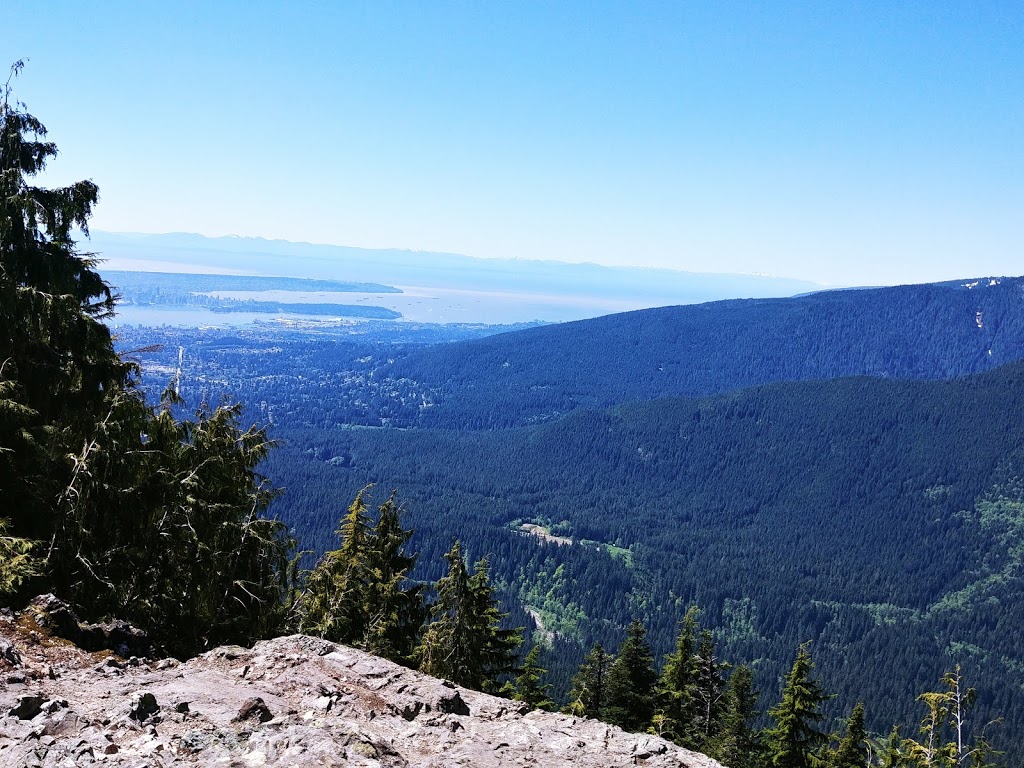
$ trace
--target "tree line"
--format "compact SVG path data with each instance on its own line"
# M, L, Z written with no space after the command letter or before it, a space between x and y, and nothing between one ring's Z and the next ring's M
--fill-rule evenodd
M998 757L982 730L972 729L967 722L976 693L967 686L959 666L942 678L942 689L918 697L928 710L916 735L903 736L897 726L884 738L867 733L863 702L852 709L841 732L829 733L821 727L826 718L821 706L830 698L816 679L808 642L800 646L783 684L779 701L767 710L768 726L759 729L758 696L751 667L720 661L712 631L699 625L699 610L692 606L680 620L674 648L658 669L642 622L634 619L615 655L596 643L580 665L562 712L580 717L599 719L627 730L655 733L683 747L709 754L732 768L990 768ZM337 532L341 546L324 554L309 574L295 607L298 630L353 646L470 688L503 695L537 709L556 710L541 662L544 646L535 644L520 661L523 628L503 627L503 615L490 582L488 560L480 559L471 573L458 539L444 557L449 569L431 588L410 578L417 556L406 551L413 531L402 528L395 492L370 517L361 491L343 516Z
M822 706L830 697L815 678L809 643L802 644L783 682L779 701L767 710L768 725L758 729L758 696L749 665L732 666L717 659L712 631L697 628L697 608L691 608L681 620L674 650L665 659L659 674L647 642L643 623L634 620L616 656L611 656L597 643L578 670L565 712L607 721L628 730L653 732L686 748L709 754L732 768L950 768L995 766L1000 755L986 737L987 727L971 730L967 724L976 693L966 685L959 665L942 679L940 690L924 693L917 699L928 709L916 735L903 736L896 725L885 738L867 733L864 703L855 704L840 732L824 731Z
M337 530L341 547L325 553L308 575L294 607L297 630L349 645L477 690L498 692L502 676L515 672L522 630L502 627L503 618L490 579L487 559L479 560L470 572L460 543L457 539L444 557L448 572L432 586L433 600L427 600L426 586L409 578L417 557L405 550L413 531L402 528L394 492L379 508L374 519L369 514L361 491L346 511Z

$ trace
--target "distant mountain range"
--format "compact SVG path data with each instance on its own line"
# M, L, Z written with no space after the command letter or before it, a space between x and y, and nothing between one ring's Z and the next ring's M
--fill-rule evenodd
M591 317L618 311L729 298L787 296L823 288L815 283L756 275L710 274L658 269L615 267L550 261L483 259L456 254L389 249L378 250L236 237L209 238L193 234L132 234L95 231L85 247L100 254L107 270L235 274L377 283L420 290L426 298L439 301L451 310L437 313L440 322L526 322L534 320L553 322ZM406 306L394 306L398 310L409 316Z

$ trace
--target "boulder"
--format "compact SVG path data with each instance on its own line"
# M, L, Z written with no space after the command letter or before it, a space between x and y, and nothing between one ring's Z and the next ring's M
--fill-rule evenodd
M145 691L138 691L132 698L129 710L129 718L136 721L141 722L149 720L159 712L160 708L155 696L151 692Z
M0 660L8 666L12 668L22 667L22 658L16 647L9 640L0 639Z
M47 634L70 641L85 650L94 652L110 650L123 657L149 655L151 645L145 632L121 620L95 624L83 624L72 607L67 603L51 594L46 594L35 597L22 614L23 618L36 625Z

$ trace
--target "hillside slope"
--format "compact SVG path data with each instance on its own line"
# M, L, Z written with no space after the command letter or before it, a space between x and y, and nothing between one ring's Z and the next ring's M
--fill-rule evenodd
M631 615L645 618L657 648L667 650L681 612L695 600L718 632L726 659L756 662L762 690L773 691L794 646L811 638L826 686L838 693L837 712L865 699L875 728L918 720L912 701L958 660L982 693L981 711L1006 715L1008 734L1024 730L1024 709L1016 693L1024 682L1024 664L1015 629L1024 618L1021 600L1022 495L1016 478L1024 476L1024 362L947 383L863 378L776 384L700 399L668 398L601 411L582 411L536 427L493 431L365 429L280 429L287 446L268 461L267 472L290 486L278 509L308 543L328 543L338 510L327 499L344 499L369 482L401 489L428 571L457 534L475 557L491 554L496 579L509 597L541 616L548 628L586 646L596 638L613 648ZM561 547L517 530L522 521L550 526L575 544Z
M184 340L184 390L212 402L226 392L272 420L283 449L273 452L263 471L287 491L275 507L311 549L335 548L338 514L366 483L399 490L422 553L418 577L436 579L453 535L461 537L471 557L489 556L514 625L542 624L555 645L551 676L562 693L583 652L595 639L614 649L631 617L643 617L658 654L669 650L676 623L691 602L699 603L729 662L754 662L763 705L771 703L793 647L809 638L836 716L863 698L872 727L885 731L896 721L912 729L922 716L913 701L958 660L980 693L979 717L1005 715L1002 744L1024 743L1024 662L1016 637L1023 622L1024 478L1024 371L1019 363L972 375L1024 354L1024 280L1014 279L818 294L787 300L674 307L430 348L357 344L198 332ZM574 542L566 547L523 532L531 522ZM774 378L801 379L728 390ZM827 380L850 372L874 376ZM137 334L132 349L153 341Z
M763 383L863 375L916 379L944 379L982 371L1024 357L1024 278L988 278L971 281L862 290L832 291L785 299L736 300L638 311L499 335L471 342L431 347L397 359L377 375L414 381L435 391L435 406L421 415L419 425L482 428L531 423L583 407L597 407L669 395L705 395Z

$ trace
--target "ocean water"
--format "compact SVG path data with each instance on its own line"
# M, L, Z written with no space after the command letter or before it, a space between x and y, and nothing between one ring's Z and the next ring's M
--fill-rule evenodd
M410 286L399 286L404 293L399 294L287 291L215 291L208 295L231 299L273 301L283 303L329 303L383 307L400 312L403 320L420 323L467 323L504 324L536 321L561 322L654 306L650 301L612 299L600 297L507 291L491 291ZM190 327L209 326L235 327L247 325L255 321L336 320L344 315L302 315L290 313L242 312L216 313L200 307L190 307L123 305L111 325L133 325Z

